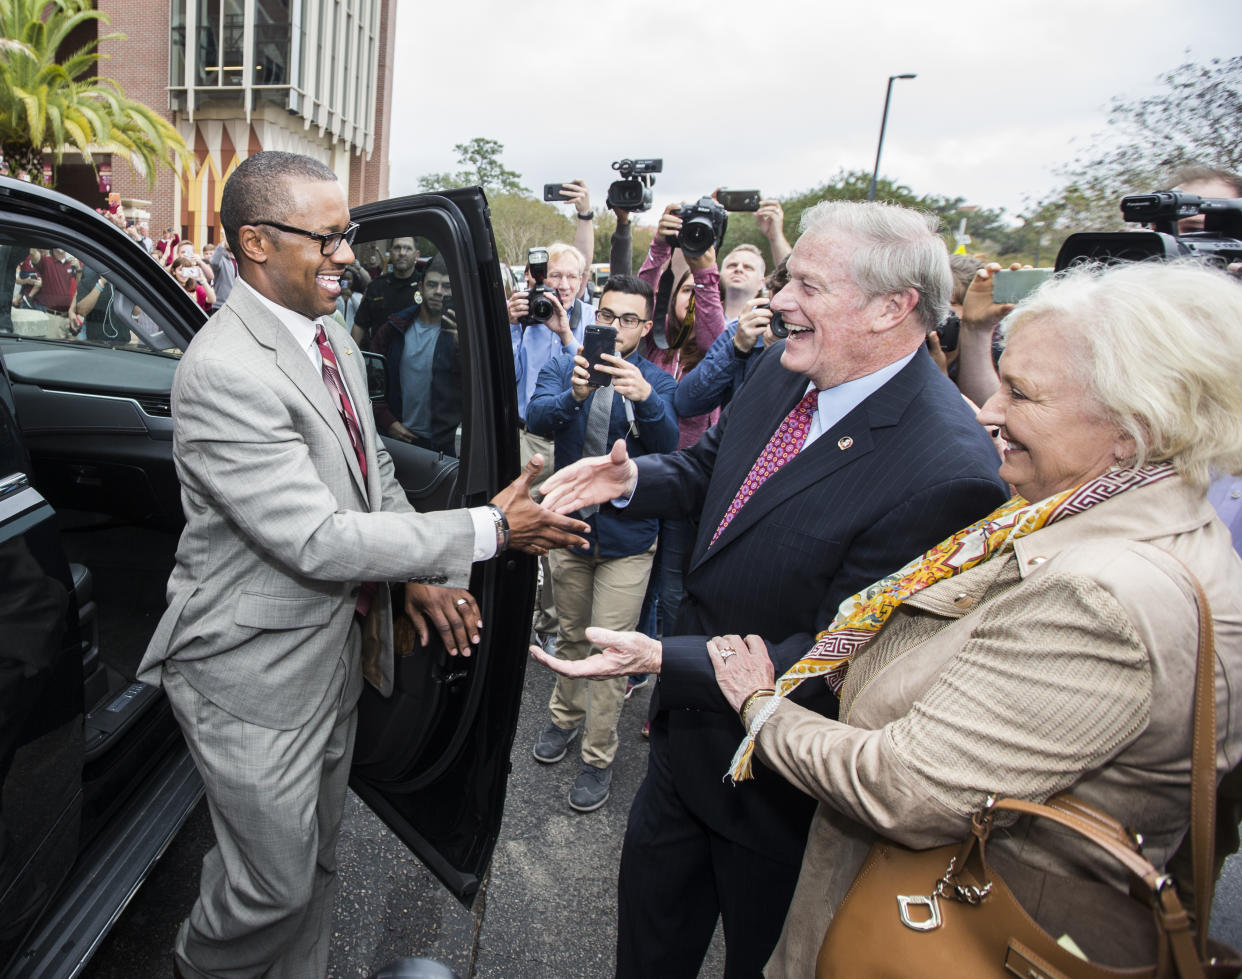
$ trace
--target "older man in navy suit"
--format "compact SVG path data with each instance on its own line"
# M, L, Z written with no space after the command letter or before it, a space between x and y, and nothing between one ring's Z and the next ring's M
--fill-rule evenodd
M660 672L653 708L649 768L630 813L619 879L618 976L696 977L718 917L724 920L727 977L757 976L776 942L793 890L814 802L768 770L737 787L721 780L744 731L715 687L705 639L716 634L763 634L779 673L793 664L828 624L841 601L1000 504L1009 494L997 476L996 450L952 384L938 372L925 350L925 336L946 314L952 281L946 251L927 216L890 205L834 202L808 210L788 266L792 281L771 301L790 328L787 341L772 345L719 422L697 445L675 453L629 461L619 443L610 456L587 460L554 475L545 485L545 504L565 512L591 501L623 506L629 514L701 519L687 570L679 633L658 643L635 634L599 633L591 639L611 650L575 665L536 656L564 674ZM801 701L833 717L838 705L823 685L809 685Z

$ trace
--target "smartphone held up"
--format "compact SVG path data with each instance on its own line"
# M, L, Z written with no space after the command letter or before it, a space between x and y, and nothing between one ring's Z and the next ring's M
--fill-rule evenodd
M589 384L596 387L611 386L613 376L596 368L605 363L602 359L602 354L615 354L617 335L617 329L613 326L604 326L597 323L585 328L582 349L582 355L589 365Z

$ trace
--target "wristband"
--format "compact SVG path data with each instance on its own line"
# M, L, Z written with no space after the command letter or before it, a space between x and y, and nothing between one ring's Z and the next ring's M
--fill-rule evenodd
M593 220L594 216L594 210L589 211L584 213L578 213L577 216L579 220L588 221Z
M737 346L736 342L732 342L732 347L734 356L739 359L746 359L750 357L754 350L753 346L749 350L743 351Z
M495 524L497 539L497 554L507 549L510 542L510 530L506 515L502 509L494 504L488 504L489 512Z

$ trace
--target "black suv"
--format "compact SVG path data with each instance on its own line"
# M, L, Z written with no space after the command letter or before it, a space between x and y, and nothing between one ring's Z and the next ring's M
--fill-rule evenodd
M202 785L161 691L136 681L135 669L164 606L164 589L183 519L172 457L171 383L180 355L207 318L192 296L132 240L88 208L52 192L0 178L0 313L0 976L76 976L201 796ZM520 697L536 570L531 559L507 553L475 567L471 587L484 612L483 643L470 659L450 659L441 645L398 656L395 694L386 700L369 688L363 695L351 787L465 904L474 901L498 835ZM446 397L458 425L446 452L384 439L410 500L420 511L485 503L519 470L515 386L504 296L484 194L478 188L370 204L355 210L359 244L412 235L423 253L443 256L452 282L460 381Z

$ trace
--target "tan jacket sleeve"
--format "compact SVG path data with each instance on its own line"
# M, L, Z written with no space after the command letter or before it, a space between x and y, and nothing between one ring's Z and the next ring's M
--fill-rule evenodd
M863 824L908 846L937 846L960 836L968 814L979 807L988 793L1042 799L1073 784L1083 774L1116 754L1146 727L1151 703L1151 669L1147 649L1121 603L1097 582L1080 574L1049 574L1030 579L983 605L968 639L907 713L872 731L827 719L784 702L760 732L756 746L763 761L808 793Z

